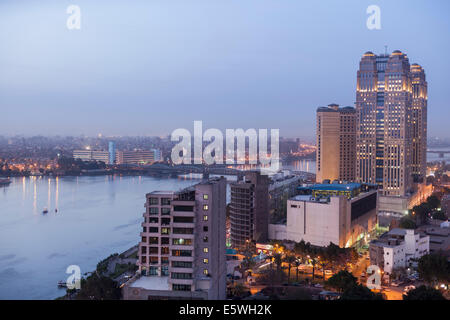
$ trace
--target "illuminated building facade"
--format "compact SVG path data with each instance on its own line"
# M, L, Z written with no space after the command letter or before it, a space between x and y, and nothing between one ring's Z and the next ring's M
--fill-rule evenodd
M331 104L327 107L319 107L317 110L317 127L316 131L317 145L316 162L317 166L316 177L316 182L321 183L325 180L351 181L355 181L355 167L356 157L355 153L356 143L356 110L352 107L339 108L338 104Z
M269 238L275 240L289 240L298 242L302 240L316 246L328 246L331 242L341 247L359 246L364 244L375 230L377 223L377 186L356 183L336 184L318 184L297 188L300 194L287 200L287 218L286 223L269 225Z
M356 107L358 116L357 121L356 152L356 181L379 184L383 196L404 196L412 192L414 174L420 174L425 171L426 157L425 153L426 143L426 84L423 69L416 65L410 66L409 60L406 54L396 50L390 55L376 55L371 52L366 52L362 57L357 77ZM414 158L414 149L418 156ZM413 130L416 123L418 130ZM416 114L413 108L417 108Z
M426 175L426 161L427 139L427 84L424 70L419 64L413 64L411 67L412 83L412 142L412 169L414 178L418 182L422 182Z

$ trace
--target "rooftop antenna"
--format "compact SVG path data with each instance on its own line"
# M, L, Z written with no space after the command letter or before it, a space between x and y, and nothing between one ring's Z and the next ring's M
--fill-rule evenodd
M389 46L385 45L384 48L385 46L385 55L387 55L387 47Z

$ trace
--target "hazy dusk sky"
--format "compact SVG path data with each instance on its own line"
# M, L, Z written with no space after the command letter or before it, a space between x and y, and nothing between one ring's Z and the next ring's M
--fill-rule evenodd
M316 107L334 103L354 106L357 68L363 52L383 53L387 44L389 52L398 49L408 54L411 63L418 63L425 68L429 88L428 115L429 135L450 137L449 73L450 69L449 0L368 0L319 0L315 1L285 0L69 0L40 1L0 0L0 135L33 134L54 135L167 135L177 128L186 128L193 132L193 120L202 120L204 128L279 128L281 137L314 136ZM81 30L68 30L66 9L71 3L81 7ZM366 8L373 4L381 7L381 30L368 30Z

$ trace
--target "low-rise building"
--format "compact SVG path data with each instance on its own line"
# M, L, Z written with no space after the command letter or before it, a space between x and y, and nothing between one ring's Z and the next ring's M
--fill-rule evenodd
M369 248L370 261L372 265L376 265L382 269L386 275L390 275L395 270L399 268L415 267L419 258L430 252L430 240L429 236L422 235L414 230L395 228L384 234L378 239L371 242Z
M298 188L301 194L289 199L287 203L287 224L269 224L269 238L275 240L289 240L298 242L302 240L316 246L328 246L330 242L342 247L349 247L368 239L377 226L377 193L376 186L354 183L336 184L318 184Z

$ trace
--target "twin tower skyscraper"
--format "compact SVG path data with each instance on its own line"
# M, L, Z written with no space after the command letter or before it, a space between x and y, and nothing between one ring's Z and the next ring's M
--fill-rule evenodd
M372 184L378 184L381 194L387 196L406 196L414 192L414 183L421 183L426 175L427 125L427 84L424 69L418 64L411 65L406 54L397 50L390 54L377 55L367 51L362 57L357 75L356 108L348 107L340 108L336 105L331 105L327 108L320 107L317 111L317 181L329 180L354 181Z

